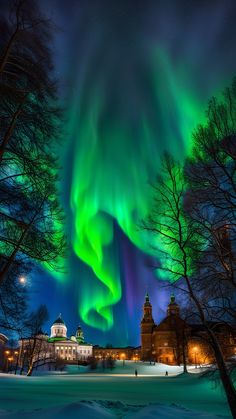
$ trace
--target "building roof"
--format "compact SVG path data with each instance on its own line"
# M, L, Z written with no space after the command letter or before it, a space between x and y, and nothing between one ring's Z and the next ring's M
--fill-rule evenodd
M190 327L182 318L174 316L166 316L157 326L156 324L154 330L157 331L173 331L190 328Z
M53 322L53 326L54 324L58 324L65 325L65 323L63 319L61 318L61 314L59 314L58 318Z
M66 337L62 337L56 336L57 337L52 337L48 338L48 342L66 342L68 341L76 343L77 342L73 341L70 339Z
M48 337L48 342L51 343L55 342L62 343L72 343L73 345L84 346L94 346L91 344L86 342L80 343L77 341L71 340L70 338L62 337L50 337L49 339Z

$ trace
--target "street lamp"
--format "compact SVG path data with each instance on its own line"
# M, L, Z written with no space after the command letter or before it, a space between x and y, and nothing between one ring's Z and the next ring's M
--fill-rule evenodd
M123 368L125 364L125 353L123 353L121 354L121 358L123 361Z
M15 371L15 375L16 375L18 367L19 357L19 351L14 351L14 355L16 356Z

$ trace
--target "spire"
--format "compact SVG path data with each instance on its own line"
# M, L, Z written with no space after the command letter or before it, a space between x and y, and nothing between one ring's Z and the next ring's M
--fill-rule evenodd
M150 294L146 293L145 298L144 306L151 306L149 295Z
M149 322L153 323L152 312L152 305L151 305L148 293L146 293L145 297L145 301L143 307L143 321L148 322Z
M76 338L79 344L84 343L84 337L82 329L80 325L79 325L77 329L76 336Z
M170 302L171 304L175 303L175 297L173 293L172 293L170 298Z
M178 316L179 314L180 308L179 310L179 305L176 303L174 294L171 294L170 298L170 302L167 309L167 314L168 316L173 315L174 315Z

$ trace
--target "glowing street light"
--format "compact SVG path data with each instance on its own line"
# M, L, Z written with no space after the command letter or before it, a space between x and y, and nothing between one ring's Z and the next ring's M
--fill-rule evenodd
M120 356L123 361L123 367L125 364L125 353L122 353Z

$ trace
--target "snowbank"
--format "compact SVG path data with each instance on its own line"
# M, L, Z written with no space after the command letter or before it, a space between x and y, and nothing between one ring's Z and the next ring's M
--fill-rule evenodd
M206 419L227 418L229 416L219 416L208 413L193 411L174 405L166 406L155 404L143 407L127 405L120 402L113 402L105 401L101 402L97 401L83 401L78 403L74 403L60 407L44 409L38 409L27 412L23 410L12 413L13 412L0 411L0 419L16 419L20 418L37 419L73 419L76 417L90 419L113 419L117 418L130 419L154 419L158 418L165 419L174 419L179 418L183 419L198 418Z

